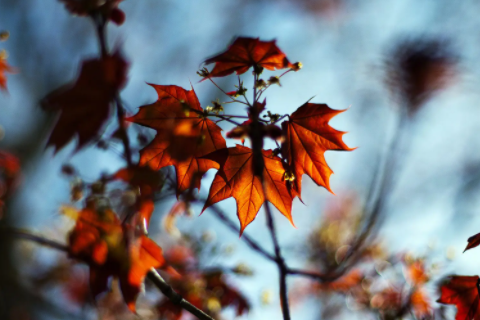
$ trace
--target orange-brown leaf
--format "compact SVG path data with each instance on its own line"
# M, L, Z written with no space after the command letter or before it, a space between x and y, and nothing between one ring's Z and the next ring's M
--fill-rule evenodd
M324 155L325 151L330 150L334 150L351 151L355 148L349 148L342 140L342 136L346 133L333 129L328 123L331 118L346 110L335 110L331 109L325 104L316 104L307 102L296 110L289 118L289 120L282 123L285 141L282 145L282 154L287 161L295 177L294 183L297 191L301 194L301 186L302 174L308 174L316 184L324 187L331 192L329 181L329 177L333 172L327 164Z
M257 38L253 38L239 37L232 43L226 51L205 61L206 64L215 63L214 69L210 72L208 77L219 77L228 75L233 73L242 74L246 72L249 68L254 66L261 67L271 70L290 68L293 66L289 61L286 56L276 45L275 40L269 41L261 41Z
M124 299L127 305L132 312L135 312L135 302L145 277L151 268L159 268L163 266L165 262L162 253L162 249L152 240L142 235L138 240L138 243L131 246L130 249L130 266L127 273L120 275L120 285Z
M252 149L239 145L235 147L221 150L203 157L219 163L220 167L211 186L207 200L202 211L208 207L218 202L231 197L236 198L237 208L237 215L239 219L242 233L246 226L254 220L262 204L267 200L272 203L293 225L291 213L292 202L295 195L284 178L285 171L281 159L273 154L271 150L263 151L264 163L263 178L265 185L266 195L264 194L262 184L260 177L254 175L253 168L253 154Z
M43 100L42 105L45 110L60 110L60 115L47 143L47 145L53 145L57 151L65 146L73 137L78 136L78 143L77 150L84 146L99 134L110 113L110 104L113 100L117 92L126 82L126 73L128 65L118 52L113 55L98 59L85 60L82 64L79 77L73 86L65 86L51 93Z
M95 297L99 294L107 290L108 279L113 276L119 278L122 292L125 301L131 311L135 313L135 302L145 277L151 268L159 268L165 264L161 249L155 242L143 235L135 239L131 239L131 232L124 232L130 226L122 226L121 222L112 211L106 210L98 212L87 208L81 211L75 227L69 237L69 253L71 257L80 259L90 264L90 287Z
M432 308L427 293L421 288L417 288L410 296L410 302L412 306L413 311L417 319L428 319L429 315L433 314L432 313Z
M211 121L200 114L203 110L193 89L189 91L175 85L167 86L150 84L158 93L158 99L155 103L141 107L138 113L127 120L156 130L157 134L153 141L141 150L140 165L147 165L156 170L171 165L175 166L177 179L177 195L192 187L200 189L201 176L211 168L218 169L218 165L213 161L200 157L226 147L226 143L221 134L221 128ZM188 112L188 109L194 110Z
M408 277L412 284L416 286L422 285L428 281L429 277L425 268L425 263L421 260L416 260L406 265Z
M465 320L480 319L479 281L479 276L450 276L440 287L441 298L436 301L440 303L455 305L457 308L456 320Z

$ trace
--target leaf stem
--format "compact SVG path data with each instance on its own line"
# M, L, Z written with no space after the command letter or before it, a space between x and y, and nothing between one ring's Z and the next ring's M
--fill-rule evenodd
M239 100L237 100L231 96L229 95L220 87L210 78L208 78L218 89L232 100L232 102L236 102L247 105L247 103Z

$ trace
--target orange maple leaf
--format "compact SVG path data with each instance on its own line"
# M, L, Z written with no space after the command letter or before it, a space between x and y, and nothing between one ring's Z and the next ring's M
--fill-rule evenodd
M105 58L87 60L82 63L79 77L74 85L65 86L51 93L43 100L42 105L45 110L60 110L60 116L48 140L47 145L53 145L57 151L65 146L74 136L78 135L78 143L77 150L81 148L98 135L103 125L108 118L110 110L110 104L114 99L117 92L126 82L126 73L128 65L126 61L122 58L118 51L114 55L103 57Z
M80 259L90 264L90 285L92 293L95 297L108 289L108 279L113 276L119 278L120 286L124 299L131 311L135 313L135 302L145 277L151 268L161 268L165 263L161 249L155 242L143 235L135 239L128 239L121 223L115 213L108 209L99 211L88 208L84 208L80 213L76 224L69 236L69 253L71 257Z
M138 113L127 120L156 130L157 134L153 141L140 151L140 165L149 165L154 171L170 165L175 166L177 179L177 195L192 187L200 189L201 176L211 168L218 169L218 165L213 161L201 157L217 150L226 148L226 143L221 134L221 129L212 121L203 116L203 110L193 89L189 91L174 85L167 86L150 84L157 91L158 99L155 103L141 107Z
M239 219L241 227L240 235L242 234L246 226L254 220L262 204L267 200L273 204L293 225L291 210L293 198L296 196L296 192L289 188L288 182L284 178L285 170L281 159L273 154L272 150L262 150L264 159L263 180L265 184L266 195L264 193L261 178L254 175L253 160L253 153L252 149L237 144L236 147L220 150L203 157L212 160L218 163L221 166L212 183L207 200L202 211L214 204L225 199L232 197L236 198L237 208L237 215Z
M465 320L480 319L479 281L479 276L451 276L440 286L441 296L437 301L439 303L456 305L457 309L456 320Z
M294 185L296 190L301 194L301 182L303 174L308 174L317 185L322 186L333 193L330 188L329 181L329 177L333 172L328 166L324 157L324 152L328 150L339 150L350 151L356 148L349 148L342 140L342 136L346 133L333 129L328 123L331 118L346 110L335 110L331 109L325 104L316 104L307 102L289 116L289 120L282 123L285 141L282 145L282 153L285 160L286 158L294 176Z
M261 41L257 38L252 38L240 37L235 39L226 51L220 54L206 60L206 64L215 63L214 67L207 77L219 77L228 75L233 73L242 74L246 72L250 67L261 68L265 68L269 70L273 70L293 67L285 55L276 45L275 40L269 41Z
M6 85L7 79L5 74L6 72L10 73L14 73L15 71L7 62L5 58L0 57L0 88L4 90L7 90L7 86Z

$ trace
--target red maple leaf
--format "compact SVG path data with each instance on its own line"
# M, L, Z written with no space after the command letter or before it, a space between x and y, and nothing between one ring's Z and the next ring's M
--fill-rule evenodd
M20 163L19 159L15 156L7 152L0 150L0 218L2 218L3 212L4 201L10 196L12 192L15 188L18 183L18 178L20 174Z
M257 38L252 38L240 37L235 39L226 51L205 61L206 64L215 63L214 67L207 77L219 77L228 75L233 73L242 74L246 72L250 67L261 68L265 68L269 70L273 70L293 67L285 55L276 45L275 40L269 41L261 41Z
M95 297L101 293L106 291L108 287L108 281L110 277L118 277L123 297L130 310L135 313L135 302L146 274L152 268L160 268L165 264L161 249L155 242L143 235L134 239L127 238L128 232L124 232L124 228L115 213L110 210L95 210L87 208L81 211L76 224L69 236L69 253L71 257L80 259L90 264L90 285L92 293Z
M346 133L333 129L328 123L331 118L346 110L335 110L331 109L325 104L316 104L307 102L296 110L289 118L289 120L282 123L285 141L282 145L282 153L285 160L286 158L295 178L294 183L296 190L301 194L301 186L302 174L308 174L316 184L324 187L331 192L329 181L329 177L333 172L328 166L324 157L325 150L339 150L350 151L356 148L349 148L342 140L342 136Z
M480 233L477 234L468 238L468 243L464 251L464 252L468 250L478 246L479 244L480 246Z
M201 176L211 168L219 169L215 161L200 157L226 147L226 143L221 134L221 129L212 121L203 116L203 110L193 89L188 91L180 87L172 85L166 86L149 84L157 91L158 99L155 103L141 107L138 113L127 120L156 130L157 134L152 142L140 151L140 165L147 165L156 170L171 165L175 166L177 179L177 195L192 187L200 189Z
M262 150L264 159L263 180L265 184L266 195L264 192L260 177L254 175L253 160L253 154L252 149L239 145L235 147L220 150L203 157L212 160L218 163L220 167L211 186L207 200L202 211L214 204L227 198L234 197L237 203L237 215L239 219L241 227L240 235L244 231L245 227L254 220L262 204L267 200L272 203L293 225L291 210L293 198L297 195L294 190L290 189L288 183L284 178L285 171L281 159L273 154L272 150Z
M437 301L439 303L456 305L457 309L456 320L467 320L480 319L479 283L479 276L451 276L440 286L441 296Z
M65 86L51 93L43 100L42 105L46 110L60 110L60 116L48 140L47 145L53 145L57 151L65 146L73 137L78 135L78 143L77 150L81 148L98 135L103 125L108 118L110 111L110 105L118 91L126 83L126 73L128 65L118 51L113 55L104 57L100 59L93 59L84 61L81 67L80 74L74 85Z
M124 0L106 0L102 1L96 0L60 0L60 2L64 3L66 8L70 12L75 15L82 16L92 15L98 13L104 16L105 18L110 20L119 25L123 24L125 17L125 13L117 7Z
M5 73L13 73L15 70L9 65L8 64L5 58L0 57L0 88L4 90L7 90L6 82L7 80Z

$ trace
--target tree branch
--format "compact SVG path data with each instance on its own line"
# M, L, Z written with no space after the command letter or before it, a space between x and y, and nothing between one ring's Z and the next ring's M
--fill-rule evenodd
M283 316L284 320L291 320L288 301L287 285L286 280L288 273L288 269L283 258L281 253L281 249L277 238L276 231L270 207L268 201L264 202L265 209L267 216L267 225L269 229L274 246L276 260L275 260L279 270L280 276L280 296ZM265 187L263 187L265 195Z

